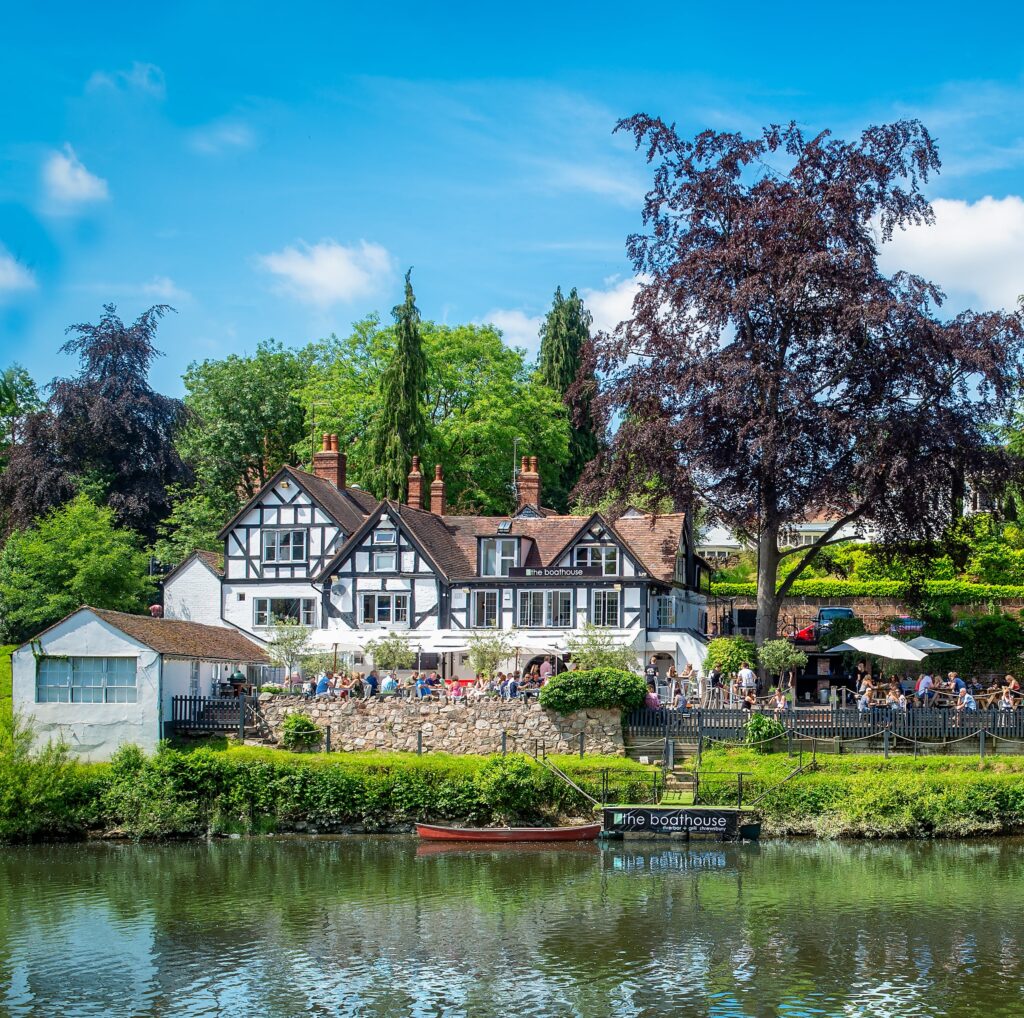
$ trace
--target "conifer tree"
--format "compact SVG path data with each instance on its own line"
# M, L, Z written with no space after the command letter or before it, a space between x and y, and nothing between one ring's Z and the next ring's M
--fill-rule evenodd
M427 368L420 330L420 315L415 303L410 268L405 277L405 301L394 308L392 313L396 323L396 342L394 352L381 378L380 409L373 425L370 447L370 458L372 474L371 488L379 498L401 499L404 493L412 455L421 451L426 433L423 405Z
M560 395L569 407L572 421L568 459L563 467L557 485L547 487L545 500L562 512L566 509L570 494L578 481L583 469L598 453L599 443L589 405L596 385L592 372L585 378L579 378L584 345L589 342L592 317L574 287L566 298L559 287L555 291L552 306L541 328L541 343L538 367L540 380Z

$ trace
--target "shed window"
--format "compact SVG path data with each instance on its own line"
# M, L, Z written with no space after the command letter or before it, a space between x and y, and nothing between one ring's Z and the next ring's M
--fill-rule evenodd
M133 657L44 657L38 660L36 702L107 703L137 703L137 689L136 682L137 658Z

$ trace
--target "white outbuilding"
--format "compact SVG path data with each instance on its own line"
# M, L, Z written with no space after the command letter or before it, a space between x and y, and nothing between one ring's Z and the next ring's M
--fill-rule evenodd
M63 739L75 753L88 760L107 760L122 745L134 744L151 753L169 731L173 696L210 696L236 669L268 662L260 645L233 629L187 621L134 615L84 606L17 648L12 655L14 710L32 721L38 744Z

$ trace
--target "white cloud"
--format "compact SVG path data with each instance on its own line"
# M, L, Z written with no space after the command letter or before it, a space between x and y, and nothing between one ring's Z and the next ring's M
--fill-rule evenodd
M331 239L312 245L303 242L257 258L258 264L278 278L277 290L299 301L323 307L339 302L348 302L377 293L393 274L393 259L386 249L378 244L360 241L358 245L345 246Z
M640 282L637 277L622 278L610 277L604 281L606 289L582 289L581 295L587 308L591 311L593 318L593 332L603 331L611 333L621 321L633 318L633 301L640 288Z
M195 130L189 137L189 144L194 150L203 154L220 154L228 151L249 149L255 145L257 140L255 132L246 123L236 120L220 120Z
M531 355L535 355L539 348L539 331L543 321L543 316L529 316L521 310L512 310L494 309L485 315L477 324L491 324L501 330L505 345L524 348Z
M142 283L123 283L95 282L76 285L74 288L83 292L118 295L118 299L133 297L163 301L185 302L192 299L191 293L176 284L170 277L163 275L155 275L149 281Z
M556 162L547 164L548 184L558 190L579 191L607 198L628 207L639 207L648 187L633 171L622 167L602 167L592 164L586 165L567 162Z
M160 67L150 63L135 61L130 69L111 72L97 71L91 75L86 85L86 90L90 92L109 90L117 91L126 90L144 93L163 100L166 93L166 83L164 73Z
M63 152L53 152L43 165L43 179L49 200L56 211L66 211L75 205L105 200L109 197L108 185L105 180L89 172L79 159L70 144L66 144Z
M959 200L941 199L933 201L936 221L934 226L922 226L896 232L891 242L882 246L880 262L884 270L890 273L900 269L915 273L934 282L950 295L951 302L972 304L977 311L1016 307L1018 298L1024 291L1024 199L1014 194L1001 199L985 197L973 203Z
M9 295L33 290L38 286L34 273L10 255L0 248L0 300Z

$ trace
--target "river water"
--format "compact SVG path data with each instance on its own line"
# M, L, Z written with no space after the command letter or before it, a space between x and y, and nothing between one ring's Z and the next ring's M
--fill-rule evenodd
M283 838L158 845L91 844L0 849L0 1013L13 1016L250 1015L468 1016L894 1016L1019 1017L1024 1015L1024 846L1019 842L841 844L781 840L747 847L694 842L688 847L651 842L477 850L420 846L410 837Z

